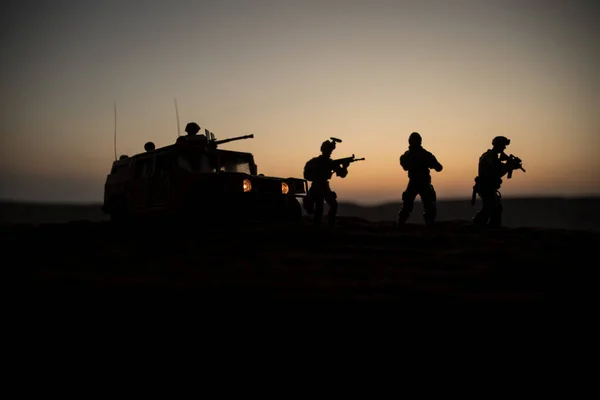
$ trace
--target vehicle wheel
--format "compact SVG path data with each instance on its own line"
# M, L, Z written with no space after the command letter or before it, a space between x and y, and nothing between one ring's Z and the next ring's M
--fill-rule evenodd
M124 224L128 222L128 218L124 212L115 210L110 215L110 219L111 223L118 224Z
M110 219L111 223L118 224L124 224L129 222L129 217L127 213L127 209L124 201L116 201L114 206L110 213Z
M293 198L288 204L286 208L285 219L288 221L293 222L297 222L301 221L303 216L302 212L302 208L299 202L296 198Z

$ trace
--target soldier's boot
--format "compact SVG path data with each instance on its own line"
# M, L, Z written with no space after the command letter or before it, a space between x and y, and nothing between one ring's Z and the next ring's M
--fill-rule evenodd
M335 227L336 223L336 215L328 215L327 221L327 225L332 228Z
M486 227L489 219L489 215L485 206L480 210L478 211L472 219L474 225L478 227Z
M430 215L424 215L424 219L426 226L431 227L435 225L435 218Z
M404 209L399 212L398 211L397 223L397 227L399 228L403 226L406 222L408 219L410 215L410 212L405 209Z
M428 226L432 226L435 224L435 220L437 215L437 211L435 205L436 204L430 205L425 204L424 207L425 209L423 213L423 217L426 225Z
M321 216L313 215L312 221L314 226L320 226L322 223L322 218Z
M489 224L490 227L495 228L500 227L502 223L502 213L503 209L502 205L498 205L490 217Z
M474 226L482 228L486 226L487 224L486 220L479 216L481 215L478 212L472 219L473 224Z
M409 193L406 190L402 195L402 199L403 201L401 210L398 213L397 224L397 228L401 227L406 223L409 218L414 206L414 197L411 197Z

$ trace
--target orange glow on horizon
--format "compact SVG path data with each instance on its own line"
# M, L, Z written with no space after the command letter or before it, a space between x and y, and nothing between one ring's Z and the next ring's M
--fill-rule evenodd
M342 200L375 202L400 197L408 180L397 159L407 148L408 135L415 130L423 135L423 146L438 158L445 170L431 175L439 198L469 196L479 156L490 147L493 136L504 135L512 140L507 152L520 156L528 173L517 172L501 189L504 196L540 194L600 195L600 120L598 116L598 25L592 14L577 4L565 2L548 7L541 3L474 2L470 4L442 2L385 2L374 5L351 0L338 4L308 1L292 3L217 2L209 8L202 2L186 5L185 9L158 4L141 15L135 8L103 3L93 15L75 5L57 10L14 5L3 43L11 52L5 67L5 84L0 94L2 122L0 156L2 197L102 199L104 180L114 158L113 137L113 101L117 107L117 154L137 154L149 140L161 147L175 142L178 122L172 98L177 98L180 127L193 120L222 139L254 133L254 139L228 143L222 148L253 153L260 173L284 177L301 177L305 161L319 154L320 143L332 136L342 139L332 157L355 155L367 159L351 165L346 179L333 178L331 184ZM29 26L42 26L33 32Z

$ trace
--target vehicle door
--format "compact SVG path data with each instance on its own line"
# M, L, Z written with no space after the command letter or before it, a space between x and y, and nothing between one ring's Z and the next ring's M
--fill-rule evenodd
M154 168L149 187L149 205L155 207L168 206L171 193L171 181L170 177L173 166L173 155L168 153L161 154L157 154L155 160Z
M133 174L132 195L132 208L135 210L139 210L149 206L149 178L153 171L153 157L145 157L136 160L134 164Z

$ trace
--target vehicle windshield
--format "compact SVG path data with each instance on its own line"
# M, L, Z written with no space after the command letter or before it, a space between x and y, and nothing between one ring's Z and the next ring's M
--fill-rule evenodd
M214 166L215 163L211 161L209 157L206 153L194 152L190 152L188 153L180 154L177 160L177 163L179 167L188 171L197 172L207 173L216 172L216 168Z
M177 163L180 168L193 172L208 173L217 172L216 166L217 164L217 154L213 153L208 153L201 151L187 151L180 154L177 159ZM252 156L251 154L226 151L218 151L218 159L219 171L244 173L252 175L255 174L255 168Z
M239 172L243 173L252 174L253 170L253 161L251 156L247 154L241 153L220 151L219 153L220 167L220 171L229 172Z

